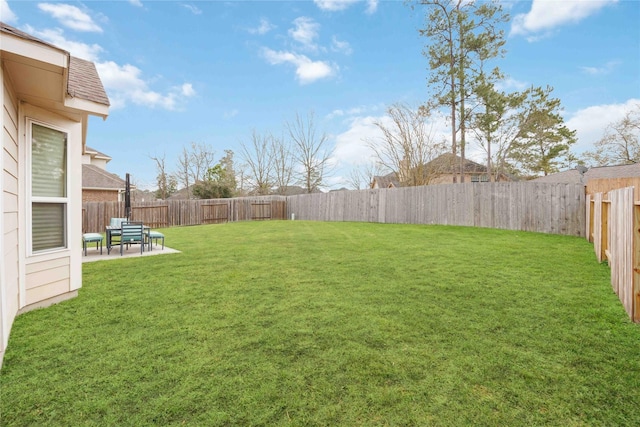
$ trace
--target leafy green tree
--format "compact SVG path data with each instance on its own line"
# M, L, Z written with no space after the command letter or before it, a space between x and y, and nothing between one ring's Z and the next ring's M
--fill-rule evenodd
M426 28L419 33L430 40L424 53L429 59L430 75L428 81L432 94L431 100L423 108L429 109L445 107L449 109L451 132L451 149L454 156L460 151L460 180L464 182L464 173L466 138L466 131L471 117L466 104L472 95L475 81L481 73L479 63L503 55L504 32L497 27L501 24L508 21L509 17L505 14L497 1L489 1L477 2L473 0L419 0L418 4L427 6L429 11L426 17ZM461 136L458 144L458 132Z
M225 156L222 157L219 163L224 173L221 183L224 187L228 187L232 194L232 195L236 195L237 186L237 182L234 164L234 151L227 149L223 151L225 151Z
M518 92L508 93L498 90L494 79L486 79L481 75L474 89L476 95L475 102L477 103L476 108L471 117L470 128L481 148L485 151L487 171L491 182L496 181L501 175L515 172L510 157L511 149L519 134L523 115L521 111L528 92Z
M213 167L209 168L204 175L204 179L193 185L192 190L195 197L202 199L230 198L233 197L233 192L232 188L228 186L227 182L226 172L222 164L218 163Z
M534 87L527 90L520 118L519 129L517 136L510 148L509 156L524 174L530 176L546 175L560 171L560 167L566 163L570 155L570 146L576 142L576 131L566 127L560 114L561 104L559 99L551 97L552 88L548 85L546 88Z

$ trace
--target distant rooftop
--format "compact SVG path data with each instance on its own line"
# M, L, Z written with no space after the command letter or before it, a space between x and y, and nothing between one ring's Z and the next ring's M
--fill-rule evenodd
M640 164L632 164L628 165L606 166L598 167L594 167L587 170L584 174L582 182L586 184L588 180L592 179L607 178L625 178L640 177ZM575 169L571 169L565 171L537 178L532 181L536 182L565 183L581 183L581 178L580 173Z

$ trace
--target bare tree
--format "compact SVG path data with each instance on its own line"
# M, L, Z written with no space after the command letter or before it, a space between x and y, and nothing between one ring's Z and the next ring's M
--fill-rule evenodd
M328 135L324 132L319 134L315 124L314 113L312 112L304 118L297 113L294 122L285 122L285 128L291 140L292 154L297 166L301 167L298 175L298 179L305 189L308 194L317 191L329 173L329 160L332 154L332 150L328 146Z
M423 109L412 109L402 104L394 104L386 110L390 123L380 120L374 123L382 133L382 137L376 140L369 140L368 145L373 151L379 163L385 168L395 172L401 184L407 186L427 185L436 177L441 174L440 165L436 167L430 162L445 152L446 148L445 141L436 141L431 129L426 122L428 117Z
M601 139L595 143L596 150L591 152L587 152L584 156L588 163L598 166L624 164L631 164L640 162L640 104L636 104L633 109L629 110L622 119L608 125Z
M279 194L285 194L286 190L291 184L293 179L294 161L293 155L290 147L288 146L283 137L278 138L272 137L272 146L273 172L273 183L276 189Z
M192 182L191 180L190 165L191 157L186 147L183 147L181 154L177 157L178 165L175 175L177 180L186 190L188 199L192 198L191 197L191 190L190 186Z
M187 198L192 198L192 184L205 180L209 170L215 166L215 153L208 144L192 142L189 148L184 147L177 159L177 170L174 174L178 183L182 185L187 190Z
M273 137L269 135L261 135L254 129L251 136L251 140L249 144L241 143L241 154L246 165L247 169L248 180L251 184L252 188L251 192L258 195L266 195L270 193L273 182L272 178L274 165L273 158L274 154L273 145Z
M164 200L176 191L177 182L175 177L167 173L165 157L164 152L162 156L149 156L156 164L156 168L157 172L156 181L158 187L156 193L156 197L160 199Z
M349 187L356 190L360 189L371 188L375 176L382 174L382 168L380 164L376 162L370 162L354 167L349 173L349 175L346 180Z
M191 176L193 182L204 180L208 170L215 166L215 153L211 147L208 144L191 142L191 150L189 154L189 169Z

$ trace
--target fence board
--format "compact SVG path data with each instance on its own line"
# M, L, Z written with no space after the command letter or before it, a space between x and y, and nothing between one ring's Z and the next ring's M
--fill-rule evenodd
M296 219L322 221L344 221L462 225L585 236L585 197L583 185L521 182L513 183L483 183L447 184L391 189L374 189L298 195L294 196L267 196L230 199L165 201L157 202L133 202L132 207L134 214L151 211L149 220L145 217L142 221L153 221L171 226L192 225L206 223L224 216L221 212L212 213L206 205L223 204L228 206L227 217L229 221L244 221L268 216L263 212L257 214L254 205L270 203L270 219L288 219L294 213ZM101 232L109 222L110 218L123 216L124 206L122 202L88 202L83 205L87 232Z
M518 183L483 183L447 184L389 189L374 189L293 196L287 197L287 216L295 214L296 219L323 221L349 221L428 224L443 224L485 227L585 236L585 201L584 186L573 184L557 184L522 182Z
M263 197L202 200L179 200L136 202L132 202L132 218L149 224L153 228L205 224L203 223L220 222L226 216L229 221L252 220L252 204L270 204L269 219L286 219L286 196L265 196ZM103 232L111 217L124 217L124 202L84 202L83 207L83 227L86 232ZM210 205L227 206L227 212L223 212L223 208L219 206L220 211L211 211Z
M633 318L633 262L634 256L633 252L634 220L634 187L609 191L608 196L610 203L608 232L609 262L611 270L611 284L628 314Z
M637 178L608 178L592 179L587 182L586 187L586 194L607 193L612 190L630 187L634 187L634 200L640 200L640 178L636 177Z
M593 219L593 228L591 231L591 237L593 240L594 245L594 249L597 258L599 262L603 261L605 256L605 252L603 248L603 241L602 236L603 224L607 224L603 222L602 211L602 207L603 193L597 193L592 195L594 200Z

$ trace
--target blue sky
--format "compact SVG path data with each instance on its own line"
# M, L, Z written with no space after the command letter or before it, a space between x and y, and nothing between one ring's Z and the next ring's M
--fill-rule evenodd
M411 8L401 1L355 0L275 1L119 1L49 2L0 0L0 20L67 50L76 56L95 62L112 104L107 121L92 117L89 123L88 145L113 157L107 169L123 177L129 171L140 188L155 188L156 168L150 156L165 156L170 171L177 168L176 156L192 142L210 145L219 159L227 148L236 152L235 161L241 164L240 143L249 143L252 131L281 135L286 121L313 111L318 128L327 132L335 166L327 188L342 188L350 171L372 159L366 141L378 136L373 122L385 119L385 107L399 101L415 107L428 100L428 63L422 52L426 40L419 36L427 10L423 7ZM561 99L566 124L579 133L575 153L590 149L608 124L621 118L640 98L640 2L635 0L526 0L502 2L513 19L505 26L507 55L495 63L508 75L507 87L517 91L528 86L553 86L553 95ZM439 121L433 125L446 136L446 122ZM471 146L468 151L480 161L480 150Z

